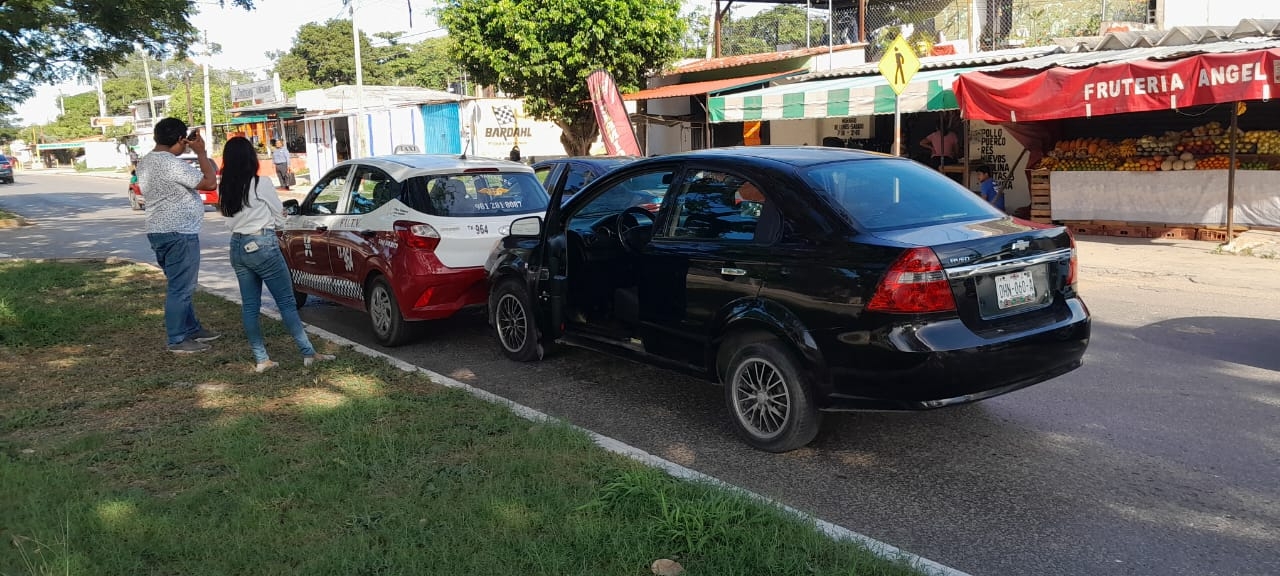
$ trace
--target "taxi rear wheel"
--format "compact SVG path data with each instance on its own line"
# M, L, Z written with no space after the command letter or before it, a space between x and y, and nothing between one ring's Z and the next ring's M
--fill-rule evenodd
M378 277L370 283L366 296L366 306L375 336L382 345L389 347L399 346L407 341L410 335L410 327L401 314L395 295L385 277Z

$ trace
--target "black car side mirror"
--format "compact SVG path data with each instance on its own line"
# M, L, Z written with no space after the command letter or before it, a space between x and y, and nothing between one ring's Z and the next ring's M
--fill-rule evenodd
M283 202L283 207L286 215L296 215L300 212L298 200L294 199L290 199Z
M510 228L509 235L517 237L528 237L535 238L540 236L542 231L542 218L539 216L530 216L517 219L511 223Z

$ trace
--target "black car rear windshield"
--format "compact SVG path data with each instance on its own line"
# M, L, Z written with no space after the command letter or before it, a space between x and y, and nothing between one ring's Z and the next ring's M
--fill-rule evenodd
M997 210L978 196L944 175L917 163L891 159L850 161L820 165L801 173L811 185L858 224L870 232L1001 217L1003 213Z
M527 173L480 172L459 174L412 177L406 183L402 197L405 204L423 213L445 217L483 217L535 213L542 213L547 207L548 195L534 175Z

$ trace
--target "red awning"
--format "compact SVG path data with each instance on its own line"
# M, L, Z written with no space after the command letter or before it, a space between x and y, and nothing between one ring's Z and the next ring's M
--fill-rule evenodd
M1013 70L963 73L956 81L954 91L964 117L994 122L1023 122L1174 109L1211 104L1270 99L1275 91L1280 96L1280 69L1280 48L1235 53L1207 53L1171 61L1134 60L1101 64L1082 69L1056 67L1035 73Z
M698 95L727 90L738 87L753 85L804 72L804 68L785 72L780 72L744 77L671 85L645 90L630 94L623 95L623 100L629 101L677 97Z

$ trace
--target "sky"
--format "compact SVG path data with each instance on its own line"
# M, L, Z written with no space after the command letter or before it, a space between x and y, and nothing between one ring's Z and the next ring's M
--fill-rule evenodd
M191 21L198 30L208 30L209 42L221 44L222 54L213 57L212 63L215 68L251 71L263 79L272 62L264 55L269 51L288 50L297 31L304 24L348 16L340 0L256 0L257 8L250 12L230 7L219 7L215 1L198 0L199 13ZM436 4L433 0L413 0L412 27L407 0L360 0L359 26L368 35L386 31L402 33L411 42L446 33L425 13ZM23 124L53 122L58 114L58 93L71 95L94 90L92 85L65 84L60 86L43 86L37 89L35 96L15 108ZM735 15L754 13L770 5L746 5L740 10L735 7ZM714 5L714 0L684 0L686 7Z

